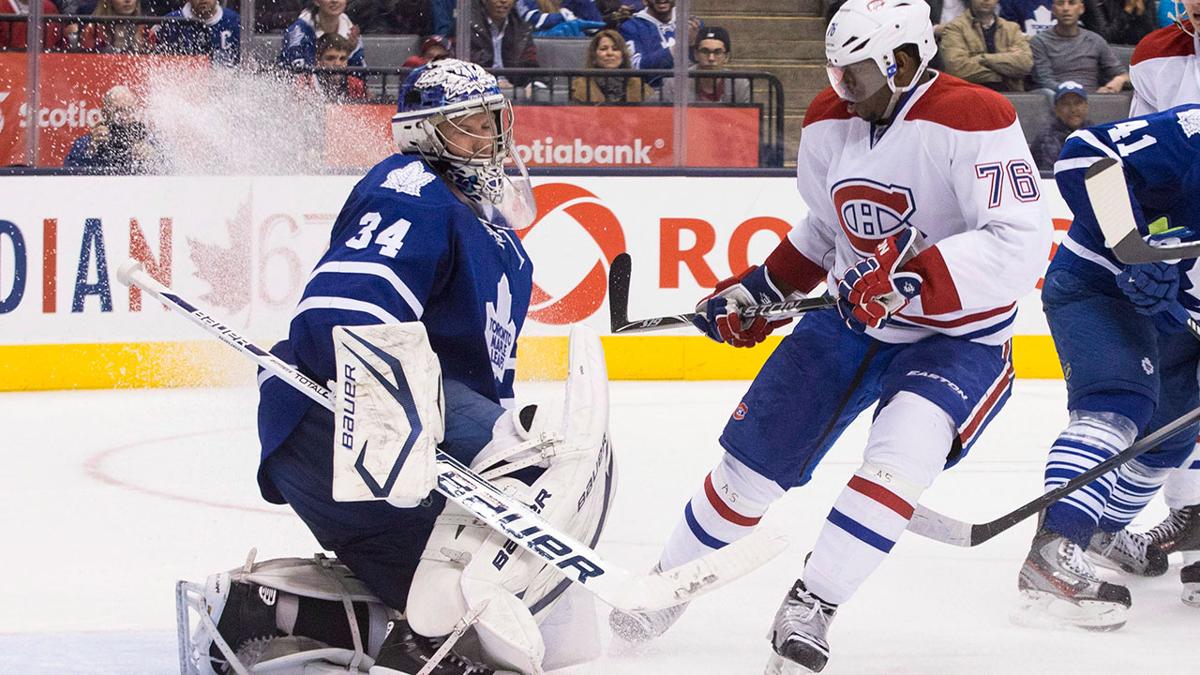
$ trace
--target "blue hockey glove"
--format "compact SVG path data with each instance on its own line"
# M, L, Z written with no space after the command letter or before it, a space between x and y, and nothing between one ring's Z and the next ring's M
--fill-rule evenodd
M857 332L863 332L868 328L881 328L914 297L920 294L922 279L918 274L899 272L901 263L913 257L916 234L914 229L906 229L900 233L888 238L878 245L874 255L847 269L838 285L838 310L847 326Z
M751 347L763 341L774 329L787 324L788 319L771 321L759 317L743 322L738 313L744 307L757 304L767 304L782 301L784 297L767 276L765 267L755 266L738 275L719 282L713 292L701 300L696 307L697 316L692 319L693 324L713 340L727 343L735 347Z
M1177 306L1182 310L1178 299L1179 289L1179 273L1176 265L1164 262L1127 265L1116 278L1117 285L1134 306L1138 313L1149 316L1171 311Z

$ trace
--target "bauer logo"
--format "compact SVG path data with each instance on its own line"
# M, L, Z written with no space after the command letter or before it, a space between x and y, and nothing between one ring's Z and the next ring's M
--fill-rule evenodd
M853 178L840 181L831 188L831 195L841 227L856 250L864 255L872 255L880 240L887 238L906 226L915 209L912 190L903 186L882 184L866 179Z
M536 267L528 317L541 323L561 325L582 321L596 312L603 304L607 291L607 269L612 260L626 249L625 237L619 221L610 209L602 203L596 195L576 185L564 183L549 183L536 186L533 190L538 209L537 217L530 226L517 232L535 260L542 256L568 256L579 264ZM544 270L557 271L557 276L547 278L538 274ZM581 277L578 270L588 270ZM589 268L588 260L595 260Z
M732 416L734 420L740 421L744 419L748 411L748 405L744 402L740 402L736 408Z

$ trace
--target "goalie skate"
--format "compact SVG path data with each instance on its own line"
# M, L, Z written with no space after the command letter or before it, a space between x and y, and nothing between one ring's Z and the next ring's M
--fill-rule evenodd
M1166 573L1168 566L1167 554L1153 544L1148 534L1136 534L1124 529L1114 533L1099 531L1094 535L1086 552L1089 557L1096 565L1138 576L1156 577Z
M1123 586L1108 583L1099 579L1092 564L1074 542L1048 530L1042 530L1035 537L1030 551L1021 569L1018 582L1022 602L1013 620L1019 624L1040 627L1056 627L1071 626L1098 631L1117 630L1125 624L1127 612L1131 604L1129 590Z
M820 672L826 665L829 655L827 636L828 628L837 611L837 606L825 602L809 592L801 580L797 580L779 608L769 637L774 651L765 670L765 675L785 675Z

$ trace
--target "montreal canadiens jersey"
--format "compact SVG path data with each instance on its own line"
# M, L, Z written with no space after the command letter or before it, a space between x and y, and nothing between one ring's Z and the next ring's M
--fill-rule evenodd
M432 349L439 357L443 378L459 382L499 404L512 399L517 339L525 320L532 286L532 264L515 233L505 227L485 223L452 194L446 183L418 156L396 154L375 166L354 188L333 225L328 249L313 269L291 321L287 339L271 351L320 383L335 379L336 366L331 332L335 326L421 321L425 325ZM317 405L277 377L267 377L260 385L259 430L263 460L287 438L311 405Z
M1116 275L1123 267L1106 247L1086 192L1084 178L1087 168L1103 157L1121 161L1129 189L1135 219L1141 234L1174 237L1184 241L1200 240L1200 104L1189 104L1134 118L1080 130L1068 137L1055 168L1055 176L1062 196L1075 215L1054 264L1070 266L1084 274L1092 274L1102 269ZM1181 300L1190 311L1197 312L1200 308L1194 289L1200 287L1191 259L1179 262L1185 278L1181 283ZM1062 248L1074 255L1063 256Z
M1040 194L1039 177L1012 106L1002 95L942 73L901 99L890 125L882 130L852 115L830 87L815 97L805 118L798 160L798 188L809 212L789 234L790 243L806 258L824 269L831 289L847 268L870 256L881 241L907 227L917 228L929 248L905 268L920 273L923 279L922 293L881 329L867 331L875 338L892 343L913 342L938 332L988 344L1002 344L1010 338L1018 299L1033 289L1048 259L1053 228Z
M1176 23L1149 34L1138 43L1131 58L1130 75L1135 93L1131 104L1130 117L1136 117L1186 103L1200 103L1200 62L1197 58L1197 39L1183 30Z

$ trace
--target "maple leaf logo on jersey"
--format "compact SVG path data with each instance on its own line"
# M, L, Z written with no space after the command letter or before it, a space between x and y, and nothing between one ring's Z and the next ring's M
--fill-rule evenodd
M879 243L910 224L909 220L915 212L913 193L909 187L894 185L886 185L864 178L850 178L835 183L831 190L831 196L841 227L854 249L865 256L873 255Z
M426 185L436 180L436 176L426 171L421 162L413 162L401 168L390 171L381 187L388 188L400 193L406 194L416 197L420 197L421 189Z
M236 314L250 303L249 271L251 267L251 239L252 219L251 214L252 202L249 198L238 207L233 218L226 222L230 245L210 244L188 237L189 256L195 268L196 277L211 285L211 290L200 298L210 305L226 308Z
M1190 137L1200 132L1200 109L1190 109L1176 113L1181 127L1186 136Z
M502 275L497 286L497 300L495 304L490 302L486 304L486 322L484 338L486 342L494 377L498 381L502 381L509 366L509 360L516 337L515 324L511 317L512 297L509 283L506 275Z

